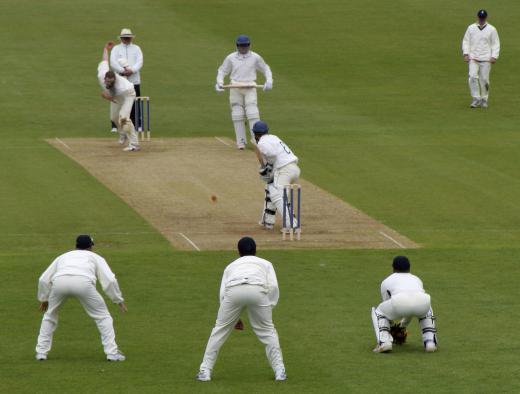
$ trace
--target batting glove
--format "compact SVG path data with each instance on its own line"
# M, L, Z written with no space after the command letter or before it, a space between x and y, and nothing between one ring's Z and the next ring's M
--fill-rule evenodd
M224 92L225 90L222 86L222 84L218 83L215 86L215 90L218 92Z
M273 87L273 82L271 81L266 81L264 84L263 91L271 90Z

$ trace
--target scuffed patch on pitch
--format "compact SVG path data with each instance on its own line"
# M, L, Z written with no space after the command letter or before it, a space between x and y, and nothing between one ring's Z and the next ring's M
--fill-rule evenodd
M48 142L81 165L146 219L179 250L233 250L240 237L247 235L254 237L261 249L298 248L366 248L370 249L417 248L417 244L322 189L302 179L298 182L302 185L302 239L298 241L282 241L278 224L275 231L262 230L258 224L263 206L264 186L257 175L258 163L253 151L237 151L231 139L221 138L182 138L154 139L150 142L143 142L141 152L123 152L115 139L55 139ZM217 196L216 202L212 201L211 195Z

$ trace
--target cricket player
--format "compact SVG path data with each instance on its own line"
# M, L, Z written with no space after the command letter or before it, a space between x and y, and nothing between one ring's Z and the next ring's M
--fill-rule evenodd
M377 353L391 352L394 339L390 333L391 329L390 322L398 320L398 328L405 329L413 317L417 317L422 331L422 339L426 352L435 352L437 348L437 342L435 320L431 307L431 297L424 291L422 282L417 276L410 274L410 262L406 256L396 256L393 261L393 274L387 277L381 284L381 291L382 301L377 308L372 308L371 314L377 341L377 346L373 351Z
M266 202L264 206L264 212L260 224L267 229L273 229L276 217L276 210L283 216L283 194L284 186L297 182L301 172L298 166L298 158L286 144L278 137L269 133L269 127L264 121L257 121L253 127L253 132L257 143L255 150L260 159L266 164L260 171L260 175L267 182L266 191ZM296 218L293 219L293 227L297 229L298 225ZM269 169L272 168L272 179L269 179ZM287 210L287 216L290 212Z
M40 310L45 312L42 322L36 348L36 359L42 361L47 360L47 354L51 349L53 334L58 324L58 312L62 304L70 297L77 298L89 316L95 321L101 336L101 341L108 361L124 361L125 357L119 350L115 340L115 335L112 318L102 297L96 289L96 279L99 281L105 293L113 302L117 304L122 312L127 311L117 280L104 258L91 251L94 243L91 237L87 235L79 235L76 240L76 249L61 255L55 259L39 279L38 299L41 303Z
M224 78L230 73L231 84L256 84L256 72L257 70L263 73L265 77L264 91L271 90L273 86L273 79L271 69L260 55L250 50L250 40L248 36L240 35L236 40L237 51L227 56L218 70L217 81L215 88L217 92L223 92ZM251 135L251 142L255 141L252 132L252 127L260 118L259 110L257 104L257 95L256 88L252 87L248 88L230 88L230 97L231 115L235 131L237 148L243 150L247 144L246 133L246 126L245 122L247 118Z
M109 60L108 51L115 45L111 42L107 42L104 48L103 54L103 58L98 67L98 79L103 89L101 96L105 99L111 102L111 119L117 126L120 136L119 143L123 145L128 139L129 145L122 150L126 151L138 151L140 148L136 132L130 115L133 107L136 95L133 84L125 78L110 70L108 60Z
M197 379L201 381L210 381L212 372L220 349L229 336L233 328L240 330L244 328L240 316L243 310L247 309L250 323L259 340L264 344L267 357L275 375L275 380L280 381L287 380L278 335L272 320L272 310L277 304L279 297L278 283L274 269L270 262L256 256L256 243L252 238L244 237L238 241L238 250L240 257L227 266L223 275L220 288L220 305L215 326L210 335Z
M489 86L489 77L491 65L496 63L500 52L500 43L498 34L496 28L487 22L487 11L482 9L477 12L477 22L470 25L467 29L462 42L462 48L464 59L469 65L469 86L471 95L473 99L470 105L471 109L479 107L488 108Z
M110 67L118 74L124 77L133 84L137 97L141 96L141 82L140 71L143 66L143 53L140 47L133 42L135 36L129 28L123 28L119 36L120 40L120 44L114 46L110 54ZM131 118L135 127L142 132L143 126L135 116L135 105L133 105L131 113ZM112 128L116 127L114 123L112 123Z

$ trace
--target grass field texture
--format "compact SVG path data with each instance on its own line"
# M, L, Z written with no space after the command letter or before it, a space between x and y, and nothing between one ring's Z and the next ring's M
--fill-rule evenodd
M21 393L292 392L481 393L520 392L516 324L520 317L517 286L520 231L519 122L517 20L520 4L511 0L490 3L487 10L501 37L502 55L491 73L490 109L470 110L466 68L459 53L462 36L482 2L472 1L292 0L274 1L125 1L6 0L0 3L3 45L1 58L2 114L0 168L0 266L3 272L0 303L0 392ZM408 344L389 355L372 355L374 337L368 310L378 303L380 281L388 274L394 251L271 251L259 254L271 260L277 269L282 297L274 315L290 380L275 385L261 346L250 330L233 334L222 350L211 384L202 384L194 380L216 314L221 273L234 254L227 252L177 252L144 220L76 164L43 141L49 137L109 137L108 104L100 99L96 71L105 40L115 39L122 27L132 27L145 54L142 91L153 99L152 125L156 137L232 136L227 97L213 92L216 70L238 35L246 32L274 71L274 91L259 94L261 117L298 153L304 177L424 246L406 253L412 260L412 270L424 280L438 318L440 352L426 355L422 350L418 328L413 324ZM74 300L65 305L48 363L34 361L34 348L41 317L37 310L36 291L37 278L57 254L72 248L77 233L92 233L98 252L108 260L119 279L130 312L123 316L112 306L118 342L129 359L116 365L105 363L95 326Z

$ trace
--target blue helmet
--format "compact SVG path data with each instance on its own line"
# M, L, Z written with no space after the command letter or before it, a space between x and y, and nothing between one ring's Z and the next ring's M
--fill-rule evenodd
M250 45L250 40L248 36L246 35L241 35L237 37L236 41L236 45Z
M267 134L269 130L269 128L267 124L265 122L261 121L257 121L253 126L253 130L252 128L253 133L258 134Z
M482 9L478 11L477 16L479 18L483 19L487 18L488 15L486 10Z

